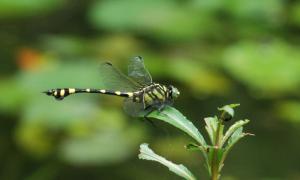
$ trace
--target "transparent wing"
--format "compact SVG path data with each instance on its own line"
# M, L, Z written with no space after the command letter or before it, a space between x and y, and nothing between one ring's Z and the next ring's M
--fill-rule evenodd
M100 77L104 87L100 87L102 88L110 90L119 91L126 91L131 92L136 90L140 88L138 84L139 83L137 83L114 67L113 66L111 63L107 62L102 64L101 64L99 70L100 68Z
M148 85L152 83L152 78L150 74L146 68L145 67L143 59L141 56L137 56L137 57L132 58L128 66L128 76L135 80L137 82L141 85Z
M125 99L124 100L124 105L123 107L125 112L130 115L134 117L141 117L143 116L144 108L144 107L143 103L139 103L133 102L132 98L127 98Z

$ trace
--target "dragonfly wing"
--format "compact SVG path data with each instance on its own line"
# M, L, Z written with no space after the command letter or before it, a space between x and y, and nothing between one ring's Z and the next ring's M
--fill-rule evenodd
M148 85L152 83L152 78L150 74L146 68L145 67L143 59L141 56L137 56L137 57L132 58L128 66L128 76L135 80L137 82L141 85Z
M145 114L143 114L144 110L144 106L143 103L141 103L133 102L132 98L128 98L124 99L124 111L128 114L134 117L141 117Z
M104 87L101 87L109 90L120 91L132 92L140 88L138 84L133 80L114 67L111 63L107 62L100 65L100 77Z

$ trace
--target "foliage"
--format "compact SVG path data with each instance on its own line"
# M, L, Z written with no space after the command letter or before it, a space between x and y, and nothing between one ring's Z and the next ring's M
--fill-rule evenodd
M239 149L233 149L234 153L222 174L227 179L300 179L299 157L295 156L300 150L299 138L300 116L299 50L300 1L268 0L253 0L249 1L231 0L190 0L186 1L160 0L95 0L91 1L81 0L72 1L62 0L0 0L0 90L0 147L2 164L0 174L0 179L80 179L88 177L90 179L172 179L167 171L146 165L141 161L134 161L137 146L142 142L151 142L151 146L159 153L168 154L168 159L188 165L190 170L202 179L207 179L204 172L196 173L199 165L190 159L198 158L198 140L186 146L196 153L186 153L182 146L188 141L187 136L181 136L171 129L166 132L158 130L136 120L129 119L121 111L122 99L80 95L71 97L62 102L51 100L39 92L52 87L89 87L102 88L101 79L97 73L97 67L100 62L108 60L125 71L128 59L136 55L144 56L146 65L155 81L176 86L180 90L182 95L176 102L176 107L193 119L197 117L206 117L215 110L216 104L226 104L232 100L243 104L239 112L249 118L258 120L250 122L259 138L251 139L245 144L241 143ZM192 122L201 132L205 130L205 121ZM107 137L114 137L114 142L109 142ZM244 155L254 153L256 158ZM198 133L191 130L196 138ZM280 164L269 160L276 159ZM238 112L235 117L240 120ZM149 171L157 172L149 175Z
M189 180L195 180L195 178L193 174L184 166L181 164L179 165L175 164L156 154L148 147L148 144L141 144L140 147L140 151L139 158L141 159L153 161L156 161L160 163L169 168L169 170L182 177Z
M247 135L253 135L251 134L243 132L243 126L249 122L249 120L239 120L229 127L229 128L224 135L224 125L225 121L231 120L234 116L234 108L240 105L238 104L230 104L218 109L221 113L220 117L211 117L205 118L206 125L206 129L210 139L212 145L208 145L202 136L194 125L188 120L178 111L174 108L168 107L161 112L156 111L150 114L150 118L151 117L161 120L170 124L180 129L186 133L194 139L197 142L186 145L186 149L191 150L199 150L202 154L205 160L206 166L208 170L210 176L212 180L216 180L220 178L220 173L224 165L224 162L229 152L236 143L242 138ZM139 158L142 159L156 161L168 167L171 171L184 178L190 180L194 178L188 169L182 165L177 165L154 153L148 146L148 144L142 144L140 147L140 151Z

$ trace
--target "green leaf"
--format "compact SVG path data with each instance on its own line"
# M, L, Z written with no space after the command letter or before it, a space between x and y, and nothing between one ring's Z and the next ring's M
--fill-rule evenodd
M234 108L238 107L241 104L229 104L231 105L226 105L220 108L217 109L220 111L222 111L221 119L225 121L229 121L230 120L234 117Z
M231 126L232 130L229 129L227 132L230 130L232 132L233 132L228 141L228 143L223 154L223 156L221 162L222 163L223 163L229 152L236 143L241 139L247 135L252 135L254 134L247 133L243 133L243 125L242 121L240 121L235 124ZM249 122L249 120L245 120L244 123L245 124ZM224 138L226 136L225 134Z
M251 121L247 119L245 120L241 120L236 122L228 129L223 138L222 137L221 147L225 144L229 137L231 138L231 140L232 142L233 134L238 132L237 131L237 130L246 124L250 122ZM228 143L229 145L229 142Z
M216 116L214 117L208 117L204 119L206 124L205 128L208 133L210 139L212 144L214 144L215 138L215 133L217 129L218 119Z
M188 150L194 151L198 151L202 149L202 147L198 145L193 143L188 143L190 144L185 145L185 148Z
M206 145L206 143L203 137L198 130L193 124L191 121L190 121L177 110L175 108L168 106L166 106L162 112L155 111L148 115L150 116L147 117L150 117L158 119L168 123L180 129L185 132L197 141L200 145L201 146L205 147Z
M226 149L221 148L217 150L217 156L219 167L219 172L220 172L223 166L223 163L220 164L220 163L222 160L225 150Z
M242 137L244 136L243 133L243 127L238 127L240 128L236 129L228 141L228 146L230 146L236 142Z
M145 143L140 145L140 154L138 155L139 159L154 161L158 162L169 168L169 170L182 177L188 180L194 180L196 179L192 173L184 166L181 164L174 164L173 162L169 161L163 157L158 155L154 152L147 146L149 145Z

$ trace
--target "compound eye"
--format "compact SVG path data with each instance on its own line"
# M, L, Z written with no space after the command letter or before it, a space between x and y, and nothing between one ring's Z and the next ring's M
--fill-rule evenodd
M177 88L173 87L172 92L174 98L177 98L180 94L180 93Z

